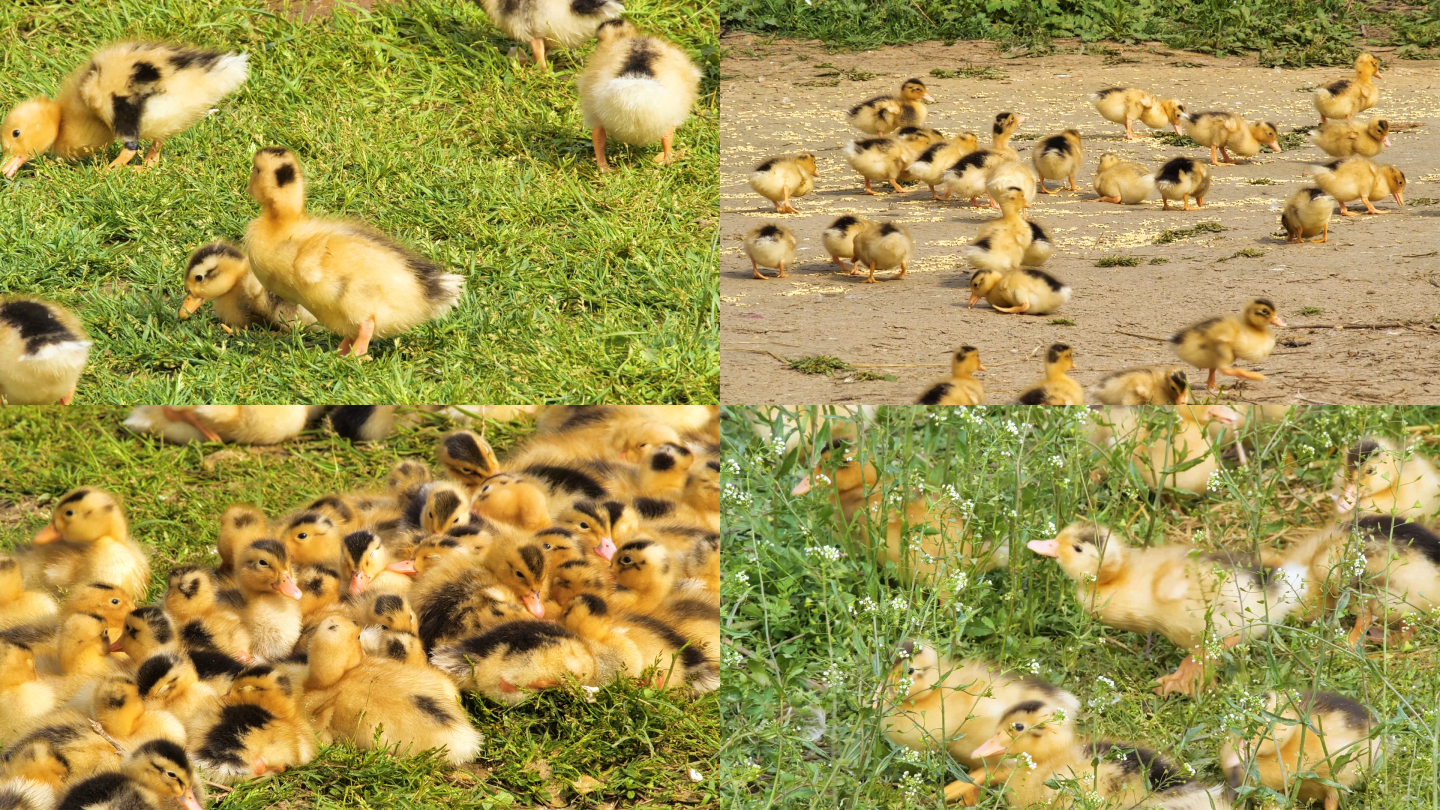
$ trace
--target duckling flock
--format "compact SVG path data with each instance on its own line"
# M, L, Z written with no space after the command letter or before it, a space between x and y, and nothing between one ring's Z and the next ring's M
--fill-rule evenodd
M221 241L196 250L184 271L185 300L179 315L185 320L211 299L225 331L257 326L287 330L317 324L343 337L338 354L366 358L370 339L393 336L452 311L463 293L465 279L360 223L309 216L305 211L305 177L298 157L288 149L267 146L255 153L247 191L261 209L246 231L243 250ZM157 165L165 140L184 132L249 78L249 56L169 43L123 42L102 47L62 82L56 98L32 98L14 107L0 126L0 143L7 158L0 172L12 179L26 163L48 153L70 162L97 155L119 139L124 147L108 168L129 166L145 140L151 143L138 169ZM608 171L606 137L637 145L661 144L656 163L675 161L674 133L688 118L697 97L700 71L682 50L659 36L641 34L617 0L520 3L482 0L496 26L531 46L535 61L544 68L547 41L571 48L595 37L597 45L576 80L599 171ZM0 298L0 399L19 404L70 403L92 344L78 318L54 302L17 296Z
M329 493L273 518L250 504L234 504L217 517L219 566L179 565L169 570L163 598L143 605L151 580L152 549L132 534L121 502L103 489L82 486L56 501L50 522L32 542L0 557L0 808L200 808L206 780L228 785L304 765L333 740L414 752L438 748L455 765L474 760L483 741L459 701L462 689L511 705L533 692L573 682L592 689L618 678L639 678L656 688L705 693L719 684L719 422L615 408L553 408L543 415L532 438L501 462L481 435L465 430L445 436L437 449L444 476L414 458L397 463L380 489Z
M1196 696L1211 683L1220 651L1237 649L1288 619L1311 622L1344 611L1356 613L1349 646L1380 640L1395 645L1414 632L1414 622L1440 607L1440 539L1431 528L1440 520L1440 473L1413 448L1382 438L1366 438L1348 450L1331 494L1335 518L1295 543L1255 555L1200 550L1183 541L1150 548L1134 546L1116 529L1083 519L1064 528L1053 539L1029 541L1028 550L1056 562L1075 586L1075 598L1086 613L1109 627L1144 634L1155 632L1189 654L1173 673L1157 673L1156 694ZM1264 710L1273 721L1250 736L1232 734L1218 743L1217 758L1228 785L1205 786L1143 744L1081 738L1076 729L1081 703L1060 686L1003 670L988 661L949 659L927 641L905 641L880 692L885 736L896 745L920 751L944 750L969 770L969 779L952 781L945 789L946 801L974 804L986 786L1005 786L1011 806L1021 808L1081 794L1116 807L1230 808L1238 787L1258 785L1336 810L1342 793L1356 784L1379 762L1385 741L1374 713L1349 697L1315 690L1314 683L1278 684L1262 698ZM877 466L859 460L849 439L833 439L822 448L817 465L792 491L797 497L817 489L833 503L839 530L875 535L877 549L902 580L924 587L944 587L955 570L987 571L1010 565L1009 549L968 533L965 518L926 494L885 508ZM1186 427L1177 438L1139 438L1135 452L1142 471L1153 452L1156 470L1185 466L1185 447L1213 456L1206 430L1215 419L1234 426L1243 416L1221 405L1177 407ZM1115 409L1095 420L1090 441L1105 445L1138 430L1133 410ZM1197 482L1146 479L1151 486L1170 485L1201 492L1210 466ZM1255 408L1250 418L1268 417Z
M878 194L871 183L887 183L898 194L916 190L902 183L926 184L936 202L965 199L974 207L983 197L1001 216L983 225L963 254L971 268L969 307L986 299L995 312L1046 316L1059 311L1072 299L1073 287L1039 268L1054 255L1056 245L1044 227L1026 216L1036 195L1080 190L1075 181L1086 159L1080 133L1072 128L1040 138L1031 150L1029 167L1008 143L1026 117L1009 111L995 115L990 146L982 148L974 132L948 136L927 126L927 103L935 101L919 78L904 81L898 95L879 96L855 105L845 114L850 125L872 136L847 143L844 158L861 177L865 194ZM1097 202L1136 206L1158 192L1167 211L1173 201L1186 211L1202 207L1211 184L1211 166L1233 165L1236 157L1253 157L1264 147L1280 152L1278 125L1223 111L1190 112L1176 99L1160 99L1138 88L1110 87L1089 96L1101 117L1124 126L1126 140L1136 140L1135 123L1182 132L1210 151L1210 160L1178 155L1154 169L1107 151L1099 157L1093 184ZM1402 208L1405 174L1397 167L1372 161L1390 142L1387 120L1355 121L1354 116L1378 104L1379 61L1363 52L1355 59L1355 75L1314 89L1314 104L1322 122L1308 138L1337 160L1307 169L1317 185L1298 190L1286 201L1280 220L1289 242L1327 241L1329 221L1338 203L1342 216L1355 216L1345 205L1358 200L1370 214L1381 214L1372 202L1391 195ZM1259 362L1268 357L1276 342L1270 326L1287 326L1272 301L1255 298L1239 316L1215 317L1176 332L1169 342L1180 359L1208 373L1207 388L1214 392L1218 374L1261 380L1264 376L1234 367L1237 360ZM894 279L905 278L915 247L914 238L904 223L844 214L820 234L833 264L874 284L876 272L896 271ZM793 201L814 191L818 170L813 152L773 156L758 164L748 177L751 189L774 204L776 213L798 213ZM764 280L761 268L775 268L782 279L796 260L797 237L786 226L769 221L744 234L744 249L752 264L752 279ZM955 372L947 388L932 385L917 401L922 404L983 404L983 388L968 375L980 368L975 347L962 347L953 357ZM1149 387L1155 397L1132 396L1133 401L1099 400L1108 404L1176 404L1173 388ZM1019 400L1029 404L1083 404L1083 396L1076 387L1071 395ZM1165 366L1119 371L1115 376L1169 377Z

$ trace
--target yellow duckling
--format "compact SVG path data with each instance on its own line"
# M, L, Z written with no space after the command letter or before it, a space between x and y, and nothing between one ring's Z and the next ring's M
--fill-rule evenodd
M883 136L851 141L845 146L844 151L847 161L864 179L864 193L871 195L878 194L871 187L872 181L889 181L897 192L906 193L913 190L900 185L899 178L915 155L896 137Z
M1227 122L1226 127L1229 132L1225 144L1229 152L1240 157L1252 157L1259 154L1262 146L1267 146L1277 153L1282 151L1278 141L1278 127L1272 123L1261 121L1247 122L1235 115Z
M105 46L93 54L85 65L65 79L55 100L39 97L22 102L7 115L0 131L0 141L10 158L0 171L12 178L24 163L49 151L66 160L77 160L103 149L116 139L122 139L124 148L110 164L111 169L128 164L137 153L142 139L152 141L143 161L147 167L157 163L164 140L178 134L206 115L220 100L238 89L248 79L248 55L203 50L179 44L123 42Z
M1237 359L1255 362L1263 361L1273 350L1276 340L1270 326L1287 327L1287 323L1280 317L1274 304L1268 299L1258 298L1247 304L1242 314L1211 318L1183 329L1169 338L1173 350L1182 360L1202 370L1208 369L1207 390L1216 391L1216 373L1253 380L1265 380L1262 374L1232 367Z
M1324 242L1328 241L1328 224L1336 206L1336 199L1318 187L1301 188L1288 199L1282 212L1281 223L1286 233L1286 243L1304 242L1318 234L1320 238L1312 241Z
M1403 195L1403 190L1406 184L1406 179L1402 171L1396 166L1392 164L1378 166L1377 176L1369 196L1373 199L1378 199L1388 194L1394 197L1398 206L1403 209L1404 204Z
M904 165L898 179L903 183L914 182L917 178L909 173L909 166L917 162L920 156L933 147L947 145L948 137L941 131L929 127L905 126L890 135L900 142L904 152Z
M1240 414L1224 405L1215 404L1210 406L1188 405L1174 406L1174 412L1179 418L1178 429L1174 427L1147 433L1142 431L1132 454L1143 480L1149 487L1173 489L1194 494L1204 494L1210 487L1210 477L1220 466L1219 451L1215 447L1208 429L1212 424L1232 427L1240 423Z
M285 545L275 540L257 540L241 552L237 560L235 581L244 598L242 614L252 634L252 654L267 660L277 660L288 655L299 638L301 627L301 613L299 604L302 594L295 582Z
M264 665L250 667L238 674L223 699L223 706L211 725L197 738L193 747L198 764L207 776L223 783L233 783L253 777L262 777L306 764L313 759L318 749L312 729L299 706L303 690L300 672Z
M1203 207L1203 201L1210 188L1210 177L1207 166L1202 162L1189 157L1181 156L1172 159L1163 164L1155 176L1154 184L1163 200L1163 210L1168 210L1169 201L1177 199L1182 201L1184 210L1190 210L1189 197L1195 197L1197 207Z
M479 0L482 6L495 26L514 39L531 47L534 60L541 69L547 69L547 47L554 45L566 48L573 48L595 36L601 25L619 17L625 9L619 0L587 0L578 3L561 0L544 0L535 3L517 4L501 0Z
M1010 314L1029 314L1040 315L1052 313L1071 299L1071 288L1044 271L1023 267L1002 274L993 270L985 269L977 270L971 277L969 306L973 307L984 297L995 311Z
M220 696L214 684L200 679L193 661L184 653L168 652L155 655L141 663L136 672L135 681L140 694L148 709L163 710L178 718L185 725L187 739L200 740L221 711Z
M92 343L78 318L70 310L52 302L24 297L0 296L0 402L19 405L59 403L66 406L73 400L78 380L85 366Z
M1385 213L1374 208L1371 199L1388 193L1388 183L1381 175L1380 167L1368 158L1356 156L1334 161L1311 169L1316 185L1337 202L1342 216L1355 216L1346 208L1346 202L1359 199L1369 213L1377 214Z
M1338 477L1341 490L1335 497L1337 515L1352 513L1390 515L1427 522L1440 515L1440 473L1415 445L1403 445L1383 437L1366 437L1347 451L1344 470Z
M923 125L927 115L926 103L934 103L935 99L929 94L922 80L913 77L903 83L898 96L889 95L877 96L854 106L847 112L847 121L856 128L871 135L884 135L901 127Z
M869 277L862 283L877 283L874 276L877 271L886 271L899 267L899 272L893 279L903 278L908 271L908 264L914 251L914 240L907 227L899 222L887 221L876 224L861 231L854 239L855 260L849 275L858 275L862 266L869 265Z
M96 731L90 719L78 711L62 709L48 715L42 725L32 727L5 749L2 762L9 776L24 778L45 784L57 791L94 775L115 771L120 766L121 758L115 747Z
M1001 218L985 223L980 229L975 240L965 251L966 260L978 270L987 270L1002 274L1017 269L1023 262L1025 251L1033 239L1033 231L1024 218L1024 212L1029 204L1022 188L1008 187L1003 189L997 189L994 196L1002 213Z
M1039 177L1039 191L1048 194L1055 193L1045 187L1045 180L1068 181L1068 189L1078 191L1075 181L1075 176L1083 165L1083 152L1080 135L1077 129L1069 128L1059 133L1042 139L1032 149L1032 162Z
M1002 112L997 114L992 125L992 144L988 147L989 151L996 153L1005 158L1018 161L1020 156L1013 147L1009 146L1009 142L1020 125L1026 120L1025 116L1010 112Z
M211 570L191 565L172 568L168 576L168 588L163 600L164 609L173 619L186 646L192 648L214 648L247 664L251 659L251 637L242 617L243 602L231 592L222 592L219 577Z
M1099 403L1110 406L1167 405L1182 404L1189 400L1189 381L1181 366L1149 366L1122 370L1105 376L1091 388L1091 396Z
M855 236L873 224L867 217L856 215L844 215L834 220L822 233L822 241L833 263L843 270L849 271L853 270L855 253L854 244ZM850 267L845 265L844 259L851 259Z
M1379 101L1379 91L1373 82L1373 78L1381 78L1379 62L1373 55L1363 52L1356 57L1354 65L1355 79L1340 79L1314 90L1314 103L1324 125L1329 118L1343 118L1349 121L1356 114L1374 106Z
M1065 344L1055 343L1048 349L1044 365L1045 375L1039 383L1022 393L1016 400L1017 404L1028 405L1084 405L1084 389L1065 373L1074 369L1073 352L1072 348Z
M978 149L978 139L974 133L964 132L945 142L931 144L912 161L905 169L905 175L914 180L926 184L931 191L933 200L947 199L935 190L941 185L944 172L962 158Z
M1233 733L1222 745L1218 760L1232 789L1248 785L1262 785L1278 793L1295 796L1300 802L1321 801L1326 810L1338 810L1341 790L1349 790L1368 775L1372 767L1378 764L1384 747L1384 737L1374 734L1375 722L1369 709L1349 698L1330 693L1286 691L1283 695L1268 691L1263 697L1264 727L1248 738Z
M956 350L952 357L952 370L950 376L936 381L917 398L916 404L925 405L984 405L984 389L982 384L972 376L977 371L985 371L976 348L966 345Z
M991 170L1006 160L1004 155L990 149L977 149L966 154L942 172L939 186L941 199L968 199L972 207L978 204L978 199L981 195L988 194L987 179Z
M744 242L745 251L752 263L752 279L765 280L766 276L760 273L759 267L776 267L779 272L777 278L787 278L786 266L795 264L796 258L796 240L792 232L784 226L772 223L764 223L753 228L745 235Z
M1027 266L1041 266L1053 255L1053 244L1049 235L1039 223L1032 221L1027 222L1031 232L1030 241L1023 254L1021 264Z
M556 687L565 677L571 677L583 684L594 683L596 668L596 660L580 636L554 621L527 620L507 622L453 646L438 647L432 655L432 664L448 675L460 688L478 692L500 703L515 704L523 700L527 691Z
M1182 114L1181 119L1185 134L1201 146L1209 147L1211 152L1211 165L1221 165L1220 157L1224 157L1224 163L1228 164L1232 162L1226 151L1226 143L1232 131L1237 128L1238 117L1230 113L1221 111L1209 111Z
M814 181L819 177L815 156L807 151L791 155L787 155L770 158L757 165L749 177L749 185L756 192L773 203L776 213L799 213L790 202L792 197L798 198L810 194L814 189Z
M53 685L39 676L36 669L36 656L29 645L0 638L0 748L4 748L20 736L23 731L57 707L57 697Z
M1125 126L1125 140L1138 140L1138 136L1133 132L1133 123L1138 120L1151 128L1161 128L1171 125L1176 135L1180 134L1180 118L1185 108L1175 100L1159 100L1149 93L1135 88L1109 87L1090 94L1090 99L1098 112L1107 120Z
M174 715L159 709L147 707L142 700L135 681L127 676L116 676L104 680L95 691L92 715L112 738L124 748L132 749L149 740L163 739L184 745L186 741L186 731L183 725Z
M116 773L104 773L73 784L58 805L63 808L84 808L88 810L172 810L177 807L186 810L202 810L203 785L183 747L171 740L157 739L145 743L128 754Z
M463 289L464 280L373 231L353 223L308 217L305 213L305 183L297 157L287 149L271 147L256 152L247 191L260 204L261 214L247 229L245 244L254 274L267 289L310 310L322 326L344 336L338 354L364 357L371 337L391 337L432 318L440 317L456 305Z
M1388 136L1389 125L1386 119L1372 119L1364 123L1345 121L1332 121L1306 134L1309 140L1328 154L1335 157L1347 157L1355 155L1374 158L1386 147L1393 146Z
M82 583L96 582L109 584L119 588L132 599L142 598L148 587L150 570L147 550L130 538L124 513L114 496L101 490L81 488L66 494L56 503L50 523L34 537L35 546L22 558L22 563L31 563L49 585L59 588L69 588Z
M1156 184L1155 175L1138 162L1122 160L1116 153L1107 152L1100 156L1097 171L1092 182L1099 199L1092 201L1133 205L1138 204L1148 198Z
M598 42L577 82L585 125L591 130L593 147L598 168L602 173L609 170L604 150L607 136L636 147L661 142L662 152L654 158L655 163L670 164L675 158L674 131L688 119L698 94L700 71L686 53L672 43L657 35L643 35L629 20L611 19L601 24L596 34Z
M201 248L191 255L184 272L187 294L178 315L186 320L208 301L214 301L216 314L221 322L221 328L228 333L255 325L273 327L286 331L307 326L315 322L314 316L302 307L288 302L265 289L251 271L248 259L234 247L224 242L215 242Z
M53 619L58 614L58 607L53 597L42 591L26 591L22 567L17 559L0 551L0 630Z
M112 643L106 621L98 615L89 613L76 613L68 618L61 627L56 642L56 657L44 663L44 668L58 700L69 703L75 708L88 708L99 680L107 676L121 673L122 665L110 654Z
M999 195L1009 190L1019 190L1027 207L1034 199L1037 188L1037 177L1033 170L1016 160L1006 159L994 164L986 173L985 184L991 207L1000 208L998 200Z
M136 407L122 424L134 433L157 435L172 443L180 444L205 441L260 445L277 444L299 436L310 420L310 407L303 405L250 405L150 406Z

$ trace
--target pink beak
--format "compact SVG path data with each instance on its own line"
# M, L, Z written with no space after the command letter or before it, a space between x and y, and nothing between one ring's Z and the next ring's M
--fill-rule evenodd
M921 98L928 103L935 103L936 101L934 97L931 94L927 93Z
M18 155L7 161L3 168L3 173L6 178L13 178L20 168L26 162L26 158Z
M800 496L809 492L812 487L811 476L807 475L792 489L792 496Z
M182 805L188 810L204 810L196 797L193 790L187 790L181 800Z
M1053 558L1058 558L1058 541L1052 539L1043 541L1035 540L1027 542L1027 547L1033 551L1043 556ZM1003 745L1000 750L1003 750Z
M1181 129L1178 123L1171 124L1175 135L1182 135Z
M523 603L529 612L537 618L544 618L545 611L539 593L532 591L523 598Z
M1221 405L1210 405L1207 411L1211 418L1226 425L1234 425L1238 423L1240 419L1240 414L1227 406Z
M397 573L414 576L418 573L415 565L415 561L413 559L389 564L387 570Z
M350 585L350 592L354 595L359 595L364 593L368 586L369 582L369 577L362 571L356 571L352 578Z
M602 538L600 542L595 548L596 553L608 562L612 559L617 549L613 539L607 536Z
M1288 327L1288 323L1276 313L1271 317L1270 321L1273 325L1281 327Z
M1391 147L1392 145L1390 138L1389 139L1388 135L1384 137L1382 142L1385 147Z
M977 759L995 755L1004 752L1008 746L1008 742L1001 736L996 736L986 741L979 747L972 752L972 757Z
M1277 141L1273 141L1268 144L1273 151L1277 153L1281 152L1282 150Z
M288 597L298 600L302 598L302 594L295 582L291 573L287 572L282 576L281 581L274 586L275 590Z
M36 535L33 542L38 545L48 544L59 541L63 539L58 529L57 529L53 523L49 524Z
M110 645L109 651L113 653L122 651L122 646L121 641L117 640Z

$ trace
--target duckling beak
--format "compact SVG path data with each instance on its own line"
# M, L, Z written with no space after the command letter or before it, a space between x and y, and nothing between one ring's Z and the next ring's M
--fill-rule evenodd
M986 367L982 364L978 364L977 367L977 371L987 371Z
M1232 426L1239 423L1240 418L1240 414L1234 410L1224 405L1210 405L1207 410L1208 415L1214 420L1226 425Z
M352 595L359 595L364 593L368 586L369 578L363 571L356 571L351 581L349 588Z
M1352 511L1355 507L1358 501L1358 487L1354 484L1347 484L1344 489L1341 496L1335 499L1337 513L1342 514Z
M20 155L16 155L6 162L2 170L5 178L13 178L20 168L26 162L27 158Z
M812 483L810 475L806 475L792 490L792 496L800 496L809 492L812 487ZM36 542L39 542L38 537Z
M1058 558L1058 549L1059 545L1056 539L1042 541L1038 540L1032 540L1027 543L1027 547L1033 551L1043 556L1053 558ZM1004 750L1003 744L999 750ZM976 756L980 756L977 752Z
M1383 145L1386 147L1392 147L1391 139L1386 135L1382 140Z
M523 603L529 612L537 618L544 618L545 610L539 593L533 590L522 599Z
M973 294L970 298L968 306L973 307L981 300L981 296L977 294Z
M613 539L607 536L602 538L596 547L596 553L608 562L612 559L617 549Z
M1272 140L1268 145L1274 152L1278 153L1282 151L1280 145L1278 144L1278 140Z
M1288 327L1288 323L1279 316L1278 312L1273 314L1270 319L1270 323L1279 327Z
M1002 735L996 735L983 743L971 753L974 758L978 759L999 754L1004 752L1008 746L1008 740Z
M930 103L936 103L936 99L932 95L927 92L922 97L925 102Z
M386 569L393 572L412 576L418 574L415 564L415 560L412 559L389 564Z
M33 538L33 542L37 545L47 544L59 541L63 539L58 529L51 522Z
M187 790L181 798L181 804L188 810L204 810L197 799L193 790Z
M1403 195L1403 191L1396 191L1393 195L1396 201L1397 201L1397 205L1404 206Z
M302 594L297 586L291 573L286 572L282 577L279 583L274 586L275 590L288 597L298 600L302 598Z
M109 649L111 653L122 652L122 642L119 640L111 643Z
M203 306L205 300L193 295L187 295L178 314L181 319L187 319Z
M1181 135L1182 133L1180 125L1177 123L1173 123L1172 126L1175 135Z

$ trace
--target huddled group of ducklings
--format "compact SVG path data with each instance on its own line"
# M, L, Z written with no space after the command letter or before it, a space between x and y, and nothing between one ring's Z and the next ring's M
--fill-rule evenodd
M218 517L218 567L189 564L172 567L162 600L137 606L149 591L151 550L134 538L118 498L93 486L76 489L56 501L51 522L27 545L0 559L0 808L199 809L205 780L227 784L284 771L311 761L319 745L339 740L415 753L438 748L455 765L473 761L483 741L460 702L461 689L514 705L533 692L571 682L593 690L617 678L640 678L655 688L704 692L719 686L719 508L718 415L698 422L686 408L670 419L618 408L550 408L539 418L534 435L502 463L480 435L464 430L445 436L437 450L444 477L419 460L400 461L379 491L331 492L274 519L252 504L233 504Z
M1440 473L1415 449L1387 439L1366 438L1347 450L1332 492L1336 516L1294 544L1255 555L1201 550L1183 541L1150 548L1136 547L1114 528L1083 520L1063 528L1054 539L1030 541L1029 550L1059 563L1084 611L1106 626L1138 633L1157 633L1188 653L1178 669L1157 678L1156 694L1197 695L1213 681L1216 651L1235 648L1293 617L1306 622L1334 616L1342 607L1358 615L1347 641L1398 643L1414 631L1412 622L1440 607L1440 537L1431 529L1440 519ZM1199 784L1152 751L1134 744L1082 739L1076 730L1080 702L1070 692L1032 677L1022 677L984 661L949 659L928 642L905 641L882 690L885 734L894 744L922 751L944 750L969 769L969 779L950 783L945 799L972 805L985 785L1005 785L1015 808L1096 795L1107 807L1228 808L1235 794ZM987 571L1010 565L1010 549L967 532L967 520L941 496L918 493L886 505L878 465L860 457L850 438L836 438L824 445L814 467L791 492L797 497L817 489L833 502L840 531L858 533L904 582L942 588L955 570ZM1384 743L1371 710L1342 695L1281 688L1264 695L1265 726L1248 736L1233 734L1220 744L1219 763L1231 790L1258 784L1336 809L1342 791L1356 784L1377 761ZM1256 407L1247 415L1214 405L1176 407L1187 427L1163 438L1139 436L1134 455L1148 483L1201 492L1219 454L1212 444L1216 431L1246 419L1275 419L1278 414ZM1090 440L1102 445L1139 430L1134 409L1113 409L1097 421ZM1208 465L1167 476L1163 473L1202 456Z
M243 251L221 241L193 253L183 275L187 294L179 316L186 319L210 299L226 332L254 325L290 329L317 324L343 337L338 354L366 358L370 339L395 336L456 307L466 280L358 222L309 216L305 211L305 179L297 154L283 147L266 147L254 154L247 192L261 207L245 234ZM7 179L47 151L67 161L97 155L119 139L124 146L109 168L129 165L145 139L151 142L140 169L157 164L165 140L186 130L249 79L248 56L170 43L122 42L103 46L62 82L56 98L31 98L12 109L0 126ZM698 95L700 71L684 51L662 37L642 34L633 23L619 16L624 9L618 0L518 3L484 0L482 4L500 29L530 44L542 68L547 40L571 48L595 37L598 45L575 80L599 170L610 170L604 151L607 137L636 145L662 144L656 162L667 164L675 160L674 131L687 120ZM56 303L29 297L0 297L0 399L18 404L69 403L87 359L91 343L75 314Z

